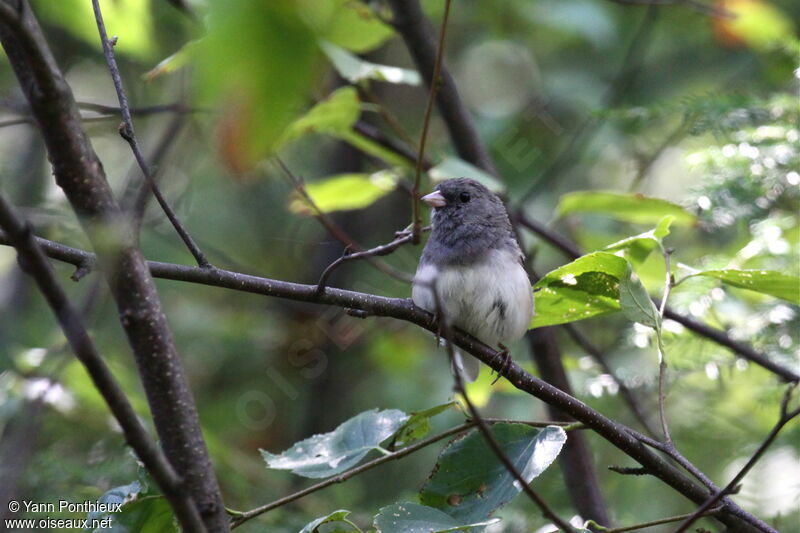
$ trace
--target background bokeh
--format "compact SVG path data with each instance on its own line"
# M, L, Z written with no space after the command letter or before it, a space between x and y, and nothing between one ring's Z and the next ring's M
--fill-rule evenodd
M679 4L655 8L595 0L456 0L449 25L446 61L505 182L512 205L533 189L524 211L592 250L651 228L600 214L554 215L561 194L577 190L631 191L668 199L698 215L698 225L674 228L667 241L677 261L695 268L765 268L798 275L800 155L797 32L800 4L791 0L716 2L741 14L737 20L720 19ZM346 2L299 1L311 18L292 17L291 9L249 0L191 2L208 24L206 29L162 0L103 1L109 33L120 37L116 52L133 108L178 103L172 110L134 115L139 141L156 162L161 186L214 265L272 278L312 284L343 249L314 218L294 207L293 188L270 159L274 149L311 186L333 175L393 169L388 191L361 209L332 212L331 217L364 247L386 242L409 223L412 170L358 150L339 134L303 131L290 141L281 137L291 121L346 83L314 41L321 37L374 63L413 69L405 44L388 28L332 22ZM246 510L305 486L304 479L266 469L257 449L279 452L302 438L331 429L358 412L376 407L416 411L451 399L453 392L445 356L431 336L411 325L386 318L355 319L341 310L175 282L157 282L195 397L227 506ZM0 246L0 483L19 499L80 501L136 479L136 464L98 393L68 350L47 306L18 268L12 249ZM668 321L666 347L671 366L668 407L674 439L683 453L719 484L728 482L776 421L782 388L775 376ZM0 186L44 237L86 249L88 245L67 202L54 183L39 134L31 123L5 124L25 117L27 107L4 56L0 61ZM799 369L798 307L772 298L698 278L682 284L669 301L676 310L730 331L784 366ZM433 466L439 445L315 494L241 527L243 531L296 531L313 518L343 507L354 511L355 520L366 525L380 506L413 498ZM87 0L32 1L78 102L117 105ZM785 532L800 530L800 426L789 425L734 499ZM631 466L628 458L587 431L604 493L615 521L626 524L692 511L688 502L654 478L614 475L607 465ZM613 315L579 323L655 420L657 361L651 332ZM96 273L71 283L71 267L56 265L75 303L86 306L87 320L103 355L147 423L149 412L113 304ZM360 119L401 140L418 140L428 91L402 71L399 83L371 80L360 88ZM577 396L605 414L635 426L612 381L588 355L563 336L564 363ZM116 134L119 121L84 105L85 124L114 189L122 195L141 179L127 144ZM535 420L546 419L545 406L502 381L490 389L485 375L471 390L487 416ZM149 259L191 264L191 259L158 208L149 206L141 246ZM339 268L330 285L383 295L408 297L411 288L360 261ZM533 531L547 522L520 497L498 514L505 519L497 531ZM559 470L551 467L535 486L562 516L574 516ZM567 261L565 256L527 232L522 242L540 276ZM455 156L442 121L434 114L427 152L433 164ZM658 295L663 283L663 261L655 254L640 269L645 285ZM385 260L397 269L412 274L422 247L405 246ZM434 24L439 23L444 1L423 2ZM514 359L535 371L523 342L513 349ZM455 411L436 420L440 430L461 420ZM155 75L153 67L177 52Z

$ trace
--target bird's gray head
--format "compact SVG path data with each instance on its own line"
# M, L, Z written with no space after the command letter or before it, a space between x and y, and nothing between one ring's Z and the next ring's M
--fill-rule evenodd
M444 180L429 194L421 199L433 208L432 220L433 230L424 254L437 262L454 263L469 263L476 260L489 249L506 246L517 246L505 207L500 199L483 185L474 180L466 178Z

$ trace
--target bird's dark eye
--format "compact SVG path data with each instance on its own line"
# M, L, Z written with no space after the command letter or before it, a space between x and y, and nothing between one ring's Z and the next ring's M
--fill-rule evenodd
M469 193L467 192L462 192L459 197L461 202L463 203L467 203L469 202L471 198Z

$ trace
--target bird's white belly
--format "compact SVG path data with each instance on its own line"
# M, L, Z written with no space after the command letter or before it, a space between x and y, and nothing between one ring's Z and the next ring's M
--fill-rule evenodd
M415 304L431 312L435 312L436 305L431 288L434 279L444 313L453 324L494 348L500 343L509 344L521 338L528 329L533 313L533 296L529 280L515 253L495 250L484 262L467 266L450 266L440 269L430 264L422 266L417 271L411 297Z

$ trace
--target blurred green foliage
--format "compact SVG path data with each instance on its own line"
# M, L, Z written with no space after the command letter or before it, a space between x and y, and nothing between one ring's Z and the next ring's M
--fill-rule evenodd
M698 271L765 270L796 277L800 272L800 123L797 34L800 6L791 0L721 2L744 13L735 25L678 5L658 8L645 32L646 9L599 0L497 0L490 2L455 2L448 34L446 60L500 171L512 205L535 182L539 183L525 213L575 240L587 252L605 249L617 277L597 266L586 279L615 311L628 259L651 296L663 294L664 257L648 244L633 255L614 244L649 232L666 213L677 216L666 239L678 279ZM179 101L190 107L179 134L166 137L173 113L135 115L138 136L148 155L169 147L157 165L164 190L214 264L264 276L312 284L343 249L299 204L295 192L268 160L276 151L337 223L365 247L388 242L411 221L408 196L414 166L350 127L361 119L415 151L427 96L426 88L372 74L345 88L347 72L320 43L331 43L366 63L414 70L401 38L361 1L194 1L203 24L195 23L161 0L102 1L109 34L119 36L117 48L125 84L134 108ZM339 310L160 280L161 296L192 386L226 503L235 509L252 509L306 485L290 474L266 469L257 449L280 450L373 408L419 411L453 398L447 359L431 337L405 323L384 319L358 320ZM36 429L24 451L32 453L15 485L18 498L43 502L92 499L138 478L137 467L108 411L64 343L47 307L16 266L13 252L0 246L0 433L5 441L27 423ZM726 483L774 424L783 386L774 375L666 319L660 328L670 368L667 405L673 437L681 451L716 482ZM745 290L718 277L691 276L669 296L673 309L731 333L785 367L800 369L800 317L796 299L775 299L793 288L788 277L778 292ZM241 531L294 532L336 509L350 509L349 520L366 527L380 508L413 499L435 464L443 443L319 492L243 525ZM71 210L54 184L35 128L25 124L0 128L0 186L19 205L39 235L86 248ZM116 104L88 1L32 2L78 101ZM607 312L576 324L603 351L614 370L656 421L656 331ZM800 426L788 425L736 500L783 531L793 531L800 518L796 480L800 474ZM617 476L602 467L629 461L603 440L586 431L613 519L623 525L691 511L691 505L673 490L649 477ZM114 307L96 273L72 284L69 267L56 267L76 304L87 304L87 320L104 356L144 421L150 416ZM636 426L612 379L586 352L559 334L571 383L579 399L615 419ZM86 126L116 192L140 177L127 146L117 135L117 121L86 112ZM492 388L484 375L470 395L488 416L531 420L548 418L543 405L502 382ZM389 296L408 297L410 288L362 262L351 262L333 274L331 285ZM141 244L148 258L189 264L190 259L158 209L148 210ZM490 179L455 156L441 121L435 115L426 152L434 167L423 184L456 174ZM491 531L533 531L547 522L519 497L497 514L504 520ZM550 468L535 480L536 489L565 518L575 514L558 468ZM541 276L570 262L538 237L523 232L521 243ZM26 114L13 74L4 59L0 63L0 107L5 121ZM412 274L421 248L407 245L384 259L395 268ZM431 421L435 431L456 425L463 417L451 409ZM614 192L603 210L585 203L592 191ZM423 2L434 24L440 21L444 0ZM177 51L180 55L147 82L142 77ZM511 348L516 361L532 367L523 343ZM568 162L553 173L547 169L562 156ZM569 287L573 279L543 277ZM348 193L353 178L364 187Z

